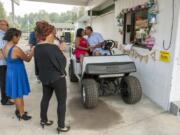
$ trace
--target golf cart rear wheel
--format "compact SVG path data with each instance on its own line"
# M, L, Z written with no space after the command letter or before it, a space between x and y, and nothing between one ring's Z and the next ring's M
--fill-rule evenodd
M141 100L142 94L142 89L139 81L136 77L132 76L125 76L127 77L122 78L121 83L121 93L122 99L123 99L125 103L130 104L134 104Z
M71 59L69 66L69 77L71 82L78 82L78 78L76 76L74 72L74 69L72 60Z
M83 81L82 79L82 84L81 93L83 105L87 108L93 108L97 106L98 100L98 86L95 80L91 79L84 79Z

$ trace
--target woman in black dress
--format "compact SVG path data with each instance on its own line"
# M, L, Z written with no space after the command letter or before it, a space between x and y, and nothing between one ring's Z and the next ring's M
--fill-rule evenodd
M66 103L67 92L66 81L66 77L65 79L66 73L65 69L66 65L66 59L59 47L54 44L53 45L55 38L55 30L54 26L51 25L46 22L39 22L36 27L35 29L36 37L39 43L39 44L36 45L34 53L35 57L35 63L38 69L39 73L39 77L42 83L43 89L43 96L41 102L41 110L40 114L41 118L41 125L44 129L44 126L49 126L53 124L53 121L48 120L47 113L50 99L51 99L53 92L54 90L55 92L58 103L57 111L58 119L58 127L57 129L58 133L61 132L65 132L69 131L70 127L66 127L65 124Z

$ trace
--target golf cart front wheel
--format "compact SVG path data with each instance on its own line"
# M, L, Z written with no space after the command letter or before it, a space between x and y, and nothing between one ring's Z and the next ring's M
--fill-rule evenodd
M87 108L93 108L97 106L98 100L98 86L95 80L91 79L84 79L82 82L81 93L83 105Z
M125 103L130 104L134 104L141 100L142 94L142 89L139 81L136 77L132 76L125 76L127 77L123 77L121 81L121 93L122 99L123 99Z

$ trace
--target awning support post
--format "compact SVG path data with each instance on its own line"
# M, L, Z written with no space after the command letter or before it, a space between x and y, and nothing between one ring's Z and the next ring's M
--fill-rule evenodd
M12 8L12 18L13 26L15 26L15 13L14 4L14 0L11 0Z
M92 8L90 11L90 26L92 26Z

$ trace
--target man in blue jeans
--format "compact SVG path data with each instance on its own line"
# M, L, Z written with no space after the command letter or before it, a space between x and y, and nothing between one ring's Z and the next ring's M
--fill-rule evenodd
M29 44L31 48L35 47L37 44L36 35L35 37L35 32L34 31L30 33L29 38ZM36 68L36 63L35 65L35 74L37 78L37 81L40 82L39 77L39 72L37 66Z
M29 44L31 47L31 49L34 45L35 47L37 43L35 33L34 31L30 33L29 38Z
M3 54L2 50L6 43L7 42L3 40L3 38L5 34L6 31L8 30L9 26L7 21L5 20L0 20L0 51L1 55L0 62L0 81L1 97L1 104L4 105L13 105L14 103L10 101L10 98L6 96L5 88L6 82L5 84L6 76L6 62L4 58L3 59Z

